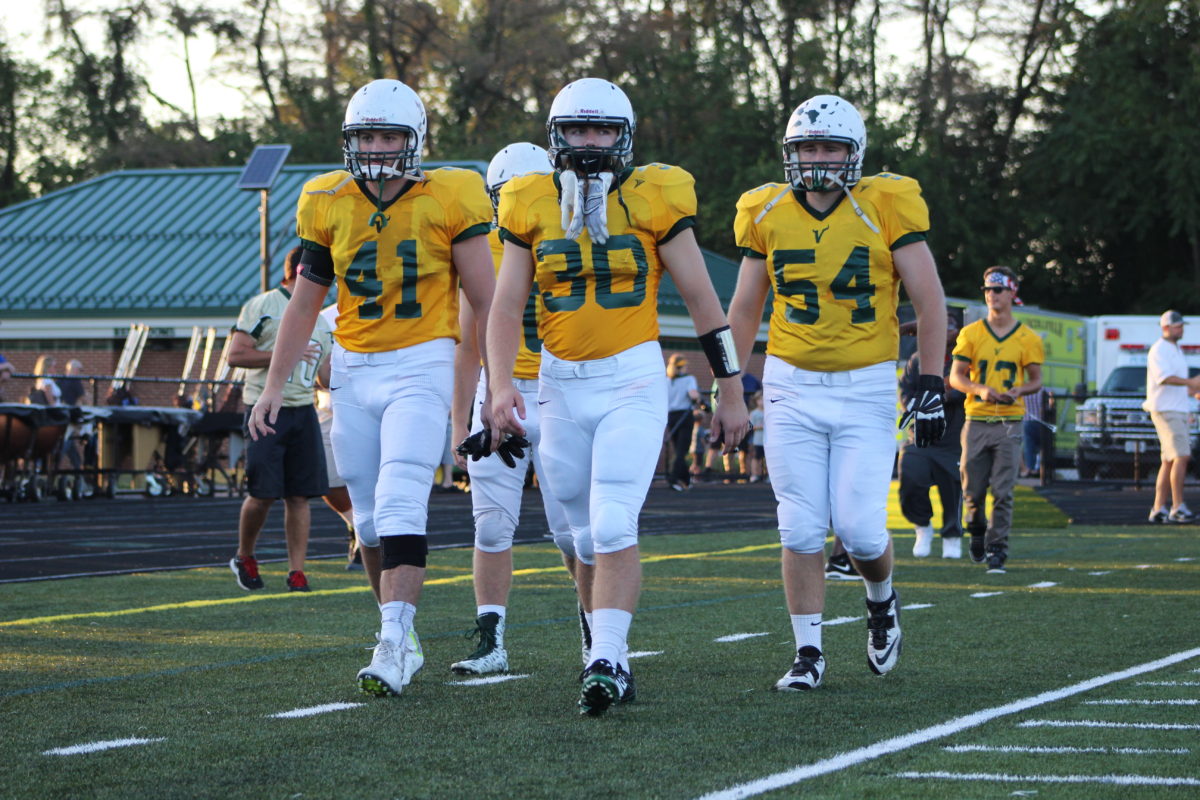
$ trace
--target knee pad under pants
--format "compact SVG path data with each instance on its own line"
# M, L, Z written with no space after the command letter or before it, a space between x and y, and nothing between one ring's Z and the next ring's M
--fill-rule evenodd
M499 509L490 509L475 514L475 547L481 551L491 553L505 552L511 548L517 521L504 511Z
M590 566L594 566L595 562L595 551L592 541L590 529L586 526L579 529L571 529L571 535L573 542L574 557L581 563Z

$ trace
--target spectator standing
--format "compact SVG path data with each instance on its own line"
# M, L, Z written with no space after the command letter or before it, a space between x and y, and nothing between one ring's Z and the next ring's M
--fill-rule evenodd
M688 360L680 353L672 353L667 362L668 390L668 411L666 429L666 439L670 446L671 458L668 474L668 483L673 490L682 492L690 487L690 475L686 459L692 439L694 423L693 408L700 400L696 378L688 372Z
M36 360L34 371L36 378L33 386L28 396L28 402L32 404L50 406L59 404L61 399L61 390L53 378L43 377L54 372L56 365L56 360L53 356L43 355Z
M925 448L917 448L911 431L907 434L899 454L899 499L902 513L915 527L913 554L917 558L930 556L933 536L933 509L930 500L930 487L937 486L942 508L942 558L962 558L962 488L960 470L961 443L960 437L963 424L965 395L951 386L943 397L947 431L939 441ZM920 371L919 353L914 353L908 361L900 382L901 401L905 407L917 395ZM957 321L948 314L943 375L948 377L952 362L951 356L959 331Z
M761 481L764 476L765 453L764 448L764 416L761 393L751 394L747 403L752 428L750 436L749 453L749 483L755 483Z
M1163 336L1150 347L1147 365L1147 398L1142 407L1151 415L1160 442L1161 462L1156 482L1154 505L1149 517L1149 523L1186 523L1194 521L1195 517L1184 501L1184 483L1191 455L1188 420L1191 404L1189 396L1200 392L1200 376L1188 378L1189 370L1179 342L1183 334L1185 322L1181 312L1169 309L1159 317Z
M1005 573L1012 513L1013 491L1019 465L1024 407L1015 400L1041 389L1044 349L1040 337L1013 317L1012 310L1019 286L1015 273L1006 267L990 267L984 272L983 287L988 316L963 328L953 351L950 386L968 395L965 404L966 421L962 431L962 480L968 529L971 535L970 552L975 563L986 560L988 573ZM987 519L985 501L989 486L994 500L992 520Z
M1042 423L1046 404L1047 393L1043 386L1036 392L1022 398L1025 408L1025 416L1023 424L1023 468L1021 478L1035 477L1040 471L1042 446L1045 429Z
M318 316L298 362L283 387L282 407L275 425L276 436L251 438L246 449L247 494L240 511L238 552L229 563L241 589L256 590L264 587L255 556L255 544L275 499L285 499L284 524L288 555L287 587L292 591L309 591L309 584L303 571L310 526L309 498L325 495L328 490L324 451L315 405L315 384L318 371L331 352L333 340L329 322ZM263 393L282 319L295 287L302 247L295 247L286 257L282 285L252 298L243 306L233 331L228 360L229 366L245 368L246 433L249 437L250 409Z

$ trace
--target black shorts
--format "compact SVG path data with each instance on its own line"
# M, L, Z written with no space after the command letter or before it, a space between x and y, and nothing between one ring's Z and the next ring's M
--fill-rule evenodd
M274 426L275 433L255 440L250 438L246 425L251 411L247 410L243 423L243 429L247 438L246 461L249 495L261 499L276 499L286 497L319 497L329 492L323 443L315 406L282 407Z

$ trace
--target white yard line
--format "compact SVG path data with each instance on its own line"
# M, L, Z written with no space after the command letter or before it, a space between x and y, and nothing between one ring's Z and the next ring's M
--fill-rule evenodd
M821 622L823 627L833 626L862 621L866 618L858 615L858 617L840 617L824 620Z
M749 797L796 784L813 777L840 771L891 754L972 728L1002 717L1015 714L1120 681L1195 658L1200 657L1200 648L1195 648L1064 687L1044 692L996 707L985 709L932 726L888 739L806 765L802 765L753 781L713 792L703 796L701 800L731 800ZM1183 727L1200 729L1200 725L1196 725Z
M1029 720L1018 724L1018 727L1055 727L1062 728L1079 727L1102 728L1123 728L1157 730L1200 730L1200 724L1154 723L1136 723L1112 722L1089 720Z
M1129 699L1110 699L1106 700L1094 700L1082 701L1086 705L1142 705L1151 706L1168 705L1189 706L1200 705L1200 700L1194 699L1177 699L1155 700Z
M994 592L980 592L974 593L969 596L972 598L983 598L1002 595L1004 593L998 591Z
M956 753L977 752L1020 753L1039 754L1131 754L1135 755L1150 754L1172 754L1183 755L1191 752L1189 748L1146 748L1124 747L1080 747L1058 746L1001 746L979 745L955 745L942 747L943 751Z
M1049 581L1044 581L1029 585L1028 588L1036 589L1041 588L1050 588L1059 585L1055 582Z
M662 655L664 651L632 651L626 654L629 659L652 657Z
M42 755L72 755L90 753L124 747L134 746L165 741L165 736L155 738L129 738L113 740L91 742L62 748L56 748L44 751Z
M1200 779L1189 777L1166 777L1131 775L1014 775L999 773L957 773L934 771L932 772L906 772L896 773L895 777L915 779L931 779L996 782L1026 783L1088 784L1093 783L1132 786L1200 786Z
M1134 684L1140 686L1182 686L1189 687L1200 686L1200 682L1190 681L1142 681Z
M497 675L476 678L459 681L452 681L445 684L451 686L475 686L495 684L513 680L531 677L527 674L501 674Z
M1112 570L1104 570L1100 571L1092 571L1087 573L1088 575L1095 576L1100 576L1110 574Z
M363 703L356 703L336 702L327 704L310 707L300 708L274 714L268 715L269 718L285 719L300 718L317 715L334 711L343 710L354 708L364 705Z
M754 633L742 633L732 634L715 638L713 642L726 643L735 642L753 638L762 637L770 634L767 632L756 632Z

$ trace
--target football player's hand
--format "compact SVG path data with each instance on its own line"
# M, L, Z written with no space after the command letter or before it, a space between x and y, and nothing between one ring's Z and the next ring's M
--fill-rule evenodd
M743 441L750 429L749 415L744 402L740 394L733 393L733 400L726 401L723 396L719 398L710 426L710 440L715 443L723 440L723 453L728 454L734 452Z
M280 410L282 406L282 392L278 390L265 390L253 407L247 425L248 431L251 438L256 441L261 437L275 433L273 426L276 422Z
M504 434L525 435L526 431L521 422L526 416L526 412L523 395L510 382L508 386L501 387L493 392L492 396L490 420L490 429L492 433L492 450L499 446Z
M900 429L907 428L911 422L914 426L914 439L916 446L921 448L931 446L940 440L946 429L943 398L945 390L943 377L932 375L919 375L917 393L909 402L899 424Z
M301 360L306 363L311 364L317 363L321 359L322 349L320 344L310 341L301 354Z

